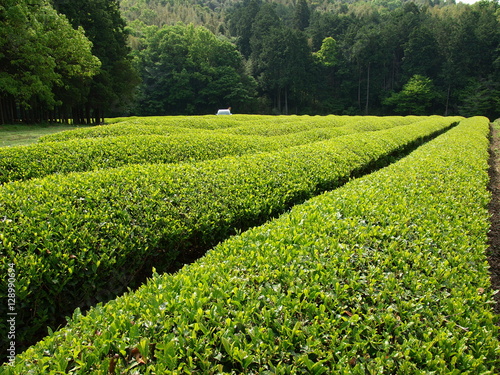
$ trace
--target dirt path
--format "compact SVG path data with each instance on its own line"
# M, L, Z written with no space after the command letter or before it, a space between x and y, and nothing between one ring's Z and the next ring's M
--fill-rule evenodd
M500 126L498 122L492 126L490 149L489 173L490 177L489 189L493 195L489 206L489 210L491 218L491 226L489 234L489 256L488 258L490 266L492 286L494 290L500 290ZM500 314L500 293L496 293L495 298L496 302L495 311Z

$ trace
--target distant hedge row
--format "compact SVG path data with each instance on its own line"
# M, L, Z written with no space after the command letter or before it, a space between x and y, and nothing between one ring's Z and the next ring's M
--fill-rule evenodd
M113 136L136 135L167 135L180 133L221 132L236 134L272 136L289 134L318 128L333 127L338 127L355 124L365 124L394 122L402 125L421 120L429 117L408 116L404 117L398 116L387 117L365 116L275 116L253 115L235 115L231 116L175 116L153 117L140 117L107 125L88 128L83 128L47 135L40 138L40 142L66 141L71 139L92 138L97 138Z
M41 142L65 141L70 139L91 138L95 138L112 136L135 135L166 135L179 132L183 133L194 131L198 133L201 131L219 130L232 127L237 127L249 123L253 124L257 122L263 124L268 123L270 124L299 122L304 120L304 117L310 116L271 116L249 115L217 116L173 116L151 117L139 117L106 125L87 128L81 128L69 131L52 134L44 136L38 140Z
M404 117L398 116L379 117L373 116L337 116L331 115L329 116L316 116L312 117L306 116L300 116L300 121L295 120L291 122L273 123L274 122L255 123L253 122L238 126L219 129L218 131L230 134L270 136L276 136L306 131L319 128L328 129L334 128L349 129L354 129L357 131L366 131L381 130L388 127L406 125L417 121L421 121L430 117L424 116L420 117L416 116L408 116Z
M81 172L123 166L129 164L168 163L208 160L230 155L239 155L261 151L268 151L308 143L363 131L374 131L415 122L417 118L390 117L343 120L344 126L335 126L336 116L328 116L324 118L315 118L323 126L330 123L329 127L313 128L321 125L310 120L297 121L306 131L290 133L283 132L287 128L272 123L256 126L237 127L236 134L246 129L248 135L223 134L206 131L193 132L188 129L182 134L180 128L163 126L154 131L169 135L148 134L144 129L158 128L158 126L146 125L129 128L122 124L128 135L69 139L65 141L40 143L31 145L6 148L0 148L0 184L16 180L24 180L56 173ZM96 134L102 134L102 130L98 127L69 131L69 136ZM252 133L259 133L264 135L266 131L278 133L282 135L271 137L256 136ZM121 129L117 126L109 135ZM148 118L142 118L143 123L147 123Z
M54 333L18 357L14 367L4 367L6 374L118 374L133 370L140 374L190 373L219 374L493 374L498 370L500 348L497 338L496 318L492 312L492 294L486 257L488 222L488 119L472 117L395 164L293 208L290 213L218 245L203 258L173 275L156 275L140 289L92 309L83 317L77 310L66 328Z
M153 265L162 269L168 268L180 253L185 254L209 248L235 232L264 222L274 215L325 190L334 188L346 182L352 175L371 168L396 153L420 143L425 139L452 126L458 118L433 118L422 122L375 132L355 134L274 152L223 158L204 162L169 165L136 165L102 171L57 175L25 182L13 182L0 187L0 230L1 268L6 271L7 264L15 262L18 274L17 279L18 336L21 342L30 340L48 325L53 327L62 315L71 313L76 306L87 306L114 296L137 283L137 275L147 274ZM0 280L0 292L6 290L6 278Z

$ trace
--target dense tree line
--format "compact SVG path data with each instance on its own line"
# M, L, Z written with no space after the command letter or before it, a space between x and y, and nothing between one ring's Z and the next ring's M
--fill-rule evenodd
M99 70L101 63L91 52L92 44L86 37L82 28L74 29L65 17L59 15L46 0L33 0L29 2L18 0L2 0L0 10L0 123L12 122L20 119L26 122L38 122L56 117L61 118L67 117L64 109L86 94L87 83Z
M229 28L240 50L248 60L252 73L259 80L259 94L273 99L273 108L282 114L288 108L298 113L393 114L483 114L497 118L500 114L500 65L500 9L497 1L482 1L470 6L464 4L441 6L418 5L410 1L388 12L388 7L367 3L343 4L335 11L311 10L304 0L299 0L288 19L277 15L278 6L258 0L246 0L234 7L228 16ZM289 62L278 64L280 72L273 71L273 61L280 57ZM292 88L290 80L295 80Z
M217 37L204 27L179 24L172 26L151 26L144 29L140 44L140 48L136 53L136 60L142 79L136 102L135 112L142 115L206 114L214 112L218 107L234 105L242 109L251 109L249 105L255 97L255 82L249 75L245 74L241 55L233 44L226 40Z
M0 0L0 122L25 121L74 121L80 123L100 123L104 116L135 114L140 115L189 114L214 113L217 108L232 106L234 112L296 114L438 114L485 115L493 119L500 116L500 8L498 0L483 0L473 5L455 4L454 0L374 0L370 1L326 0L277 0L272 2L263 0Z
M123 112L123 107L131 99L139 79L132 64L125 22L121 17L118 0L82 0L78 1L62 0L0 0L0 123L56 121L82 123L100 123L106 114Z
M80 122L101 122L105 115L122 114L132 102L135 89L140 79L133 65L128 44L128 34L125 21L121 16L119 5L119 0L52 0L55 9L67 16L74 27L83 27L87 36L93 43L92 53L101 60L101 68L89 83L88 90L85 100L76 107L77 113L84 115Z
M145 43L144 29L151 24L160 28L180 20L204 26L220 39L232 41L237 47L246 70L245 83L253 78L257 85L256 95L252 101L245 93L245 104L233 102L235 110L269 113L404 114L461 114L467 116L481 114L494 118L500 116L500 13L498 1L484 0L472 5L439 0L400 1L394 0L378 0L370 2L326 1L319 0L313 5L305 0L282 0L270 2L262 0L226 1L122 0L124 14L130 16L134 11L137 18L129 18L134 48L138 56L151 53L154 44ZM137 114L150 113L147 101L169 101L168 77L162 85L143 83L141 92L155 94L150 99L144 94L135 110ZM181 111L190 114L193 107L202 111L206 109L192 97L190 110ZM190 6L192 13L184 11L182 20L173 12L184 6ZM176 103L176 108L169 107L169 111L184 108ZM142 56L139 66L146 69ZM217 101L222 105L228 101Z

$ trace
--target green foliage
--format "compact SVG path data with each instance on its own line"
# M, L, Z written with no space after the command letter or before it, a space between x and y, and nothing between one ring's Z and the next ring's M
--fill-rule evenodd
M121 16L118 0L83 0L76 2L61 0L52 0L55 8L60 12L66 15L74 27L82 27L93 44L92 52L101 60L102 65L98 75L94 77L90 84L89 92L84 101L77 102L79 109L83 111L82 104L86 105L85 112L86 122L99 123L104 116L104 112L114 114L117 110L121 114L130 103L136 87L139 82L139 78L133 66L127 41L128 35L125 22ZM90 122L90 116L94 119Z
M79 172L123 166L129 164L170 163L214 159L230 155L239 155L261 151L268 151L318 141L362 131L374 131L414 122L417 118L374 118L366 117L358 120L354 118L347 119L334 116L318 117L297 117L294 121L279 123L273 118L251 116L252 120L263 123L252 125L243 120L247 115L240 115L238 120L230 120L238 126L226 127L229 122L211 115L212 125L218 125L223 128L207 131L190 129L171 125L187 125L199 123L209 117L196 119L184 117L161 118L156 122L149 118L135 118L130 124L122 122L115 126L107 126L95 128L80 129L44 138L59 140L66 137L67 141L45 142L24 147L0 148L0 184L16 180L25 180L57 173Z
M338 51L337 42L332 37L328 37L323 40L320 50L314 54L317 61L322 65L326 67L333 67L338 63L337 59Z
M198 114L215 113L218 108L225 108L231 106L239 108L252 99L254 85L252 79L244 74L241 56L233 45L227 41L216 37L205 28L179 24L175 26L151 27L146 30L143 42L144 48L137 55L139 68L143 78L143 84L141 88L141 95L137 108L137 113L144 115L173 114Z
M328 37L334 37L337 42L338 51L335 68L329 70L317 69L308 77L309 86L296 105L296 113L387 113L382 101L394 90L402 87L414 75L428 76L434 82L436 94L443 100L436 101L431 109L422 113L455 113L465 98L460 95L470 79L475 81L498 80L498 47L500 40L497 2L480 2L471 6L449 2L428 1L416 2L389 2L385 1L369 2L319 1L311 9L310 25L302 34L312 42L312 53L316 56L323 40ZM237 43L253 65L259 63L260 45L248 45L247 40L262 40L257 6L257 2L245 2L228 15L230 25L249 24L248 19L253 17L255 28L228 28L238 39ZM294 26L293 7L284 5L275 10L282 27ZM254 77L259 78L260 72L254 72Z
M255 0L237 2L233 0L83 0L79 2L63 0L5 0L1 9L0 47L0 122L47 122L102 123L105 116L213 113L220 107L232 105L238 113L353 114L388 114L383 101L417 74L433 80L436 99L431 107L403 108L397 113L454 114L486 112L481 115L496 117L495 96L473 95L472 82L492 83L500 81L499 54L500 32L497 1L483 1L470 5L441 0L417 0L412 2L323 0L313 2L284 0L273 4ZM332 51L322 48L322 42L331 36L337 42ZM193 24L196 32L180 31L180 25ZM55 12L51 4L69 19L75 30L69 28L66 19ZM129 46L133 48L134 66Z
M132 370L140 374L167 373L195 373L366 374L399 373L494 374L499 365L496 317L491 310L492 294L486 257L488 222L488 142L489 124L487 118L471 118L392 165L293 208L288 214L218 245L203 258L175 274L154 274L146 285L104 305L94 307L84 316L77 309L66 327L56 332L18 356L14 367L3 367L6 374L55 374L61 372L80 374L126 373Z
M274 105L273 109L280 114L289 114L289 102L288 95L296 104L300 101L301 95L308 87L309 70L312 65L312 57L304 35L298 31L287 27L283 27L277 26L268 30L264 29L259 32L262 34L262 39L258 41L259 46L258 53L253 52L253 65L254 75L258 76L258 81L260 90L266 93L273 101Z
M461 93L462 99L462 104L459 108L459 112L463 115L467 116L484 115L491 119L495 119L500 117L500 83L490 80L484 80L478 81L472 80Z
M91 42L86 38L83 29L74 30L65 17L58 14L50 5L48 1L42 0L29 2L17 0L6 0L0 7L0 44L2 52L0 56L0 107L2 115L0 122L10 120L1 105L3 100L13 99L25 107L29 107L39 102L50 109L63 98L55 94L58 90L64 90L70 83L74 85L81 85L89 78L96 74L101 64L97 58L91 54Z
M384 104L394 108L394 111L399 114L403 114L424 115L428 113L433 103L437 96L431 78L415 75L403 86L403 89L398 93L394 93L384 101Z
M293 21L295 28L301 31L303 31L309 26L310 18L310 10L306 0L299 0L295 8Z
M346 135L332 139L265 153L250 154L195 163L130 165L124 167L84 173L59 174L24 182L7 183L0 187L0 200L1 266L14 262L18 271L16 282L17 297L16 302L19 344L25 343L43 331L46 326L54 327L61 317L68 314L77 306L85 307L110 298L138 284L138 275L147 275L153 265L162 271L169 268L179 254L186 258L191 253L208 249L235 232L259 224L320 192L337 187L355 176L387 163L395 156L448 128L461 118L431 117L405 125L377 131Z

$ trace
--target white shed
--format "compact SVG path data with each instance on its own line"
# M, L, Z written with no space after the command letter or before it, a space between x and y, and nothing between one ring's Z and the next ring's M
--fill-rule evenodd
M228 109L219 109L217 113L217 115L232 115L230 106Z

